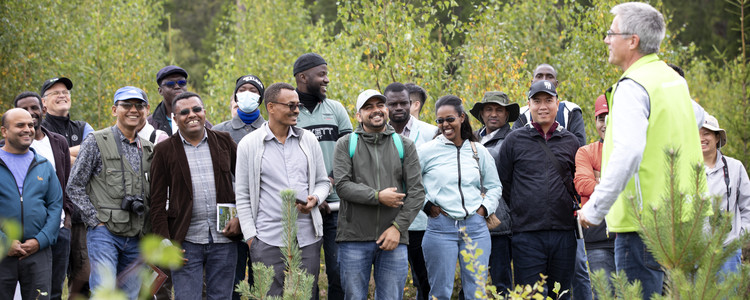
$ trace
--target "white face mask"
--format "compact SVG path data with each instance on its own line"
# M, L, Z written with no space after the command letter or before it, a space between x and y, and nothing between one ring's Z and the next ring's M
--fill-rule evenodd
M258 108L259 104L260 95L252 92L247 91L245 92L237 93L236 96L238 107L241 111L248 113L255 111Z

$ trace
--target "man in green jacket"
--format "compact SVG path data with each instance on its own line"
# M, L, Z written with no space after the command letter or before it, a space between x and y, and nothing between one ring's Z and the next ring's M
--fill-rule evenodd
M580 223L584 227L600 224L605 216L609 231L617 233L615 244L616 271L624 270L630 281L639 279L643 287L643 298L649 298L652 294L661 292L664 274L659 265L638 234L639 228L635 212L627 199L633 197L643 213L658 207L668 176L664 169L666 162L665 148L680 148L680 155L676 168L679 190L689 192L694 176L693 166L701 163L702 155L695 115L693 111L687 83L665 63L658 58L656 54L665 35L665 24L662 14L648 4L640 3L622 3L611 10L615 17L604 41L609 47L609 62L620 67L624 73L614 87L608 118L602 157L602 176L590 199L579 213Z
M388 111L385 104L386 97L374 90L366 90L359 95L356 106L357 110L356 117L360 124L354 132L338 140L334 154L334 177L337 191L341 201L336 240L339 246L338 259L345 299L367 299L370 274L374 263L374 277L378 299L401 299L408 271L407 249L408 241L408 229L424 202L424 191L421 179L421 170L414 142L398 134L387 122Z

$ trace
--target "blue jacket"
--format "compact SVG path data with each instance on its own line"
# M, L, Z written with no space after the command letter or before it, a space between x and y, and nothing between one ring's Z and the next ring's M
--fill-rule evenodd
M465 141L459 149L451 141L440 135L433 140L420 146L418 150L425 193L425 200L439 206L454 219L463 219L476 213L481 204L485 207L488 213L494 212L497 208L502 194L502 188L493 159L488 150L479 143L475 143L479 159L479 163L475 158L469 141ZM484 186L487 190L485 197L481 198L480 187L480 171L484 181Z
M40 249L48 247L56 242L60 225L60 220L63 203L63 195L61 186L54 169L47 159L38 154L31 148L30 151L34 151L34 156L23 184L23 201L19 195L19 191L14 177L4 161L0 158L0 218L15 220L23 225L23 236L19 241L23 242L34 237L38 241ZM0 239L7 240L6 232L0 231Z

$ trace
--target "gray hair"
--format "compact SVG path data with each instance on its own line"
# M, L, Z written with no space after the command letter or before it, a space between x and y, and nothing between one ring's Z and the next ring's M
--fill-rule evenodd
M610 12L619 17L619 21L618 26L621 32L638 35L640 39L638 50L641 54L645 55L658 52L661 41L665 38L666 25L662 14L649 4L636 2L629 2L617 5L612 8Z

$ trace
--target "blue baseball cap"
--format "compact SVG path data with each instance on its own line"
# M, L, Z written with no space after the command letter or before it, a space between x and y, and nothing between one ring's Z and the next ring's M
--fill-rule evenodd
M145 96L145 92L140 89L136 87L130 86L126 86L117 90L114 95L114 105L119 101L129 100L134 99L140 100L148 104L148 100Z

